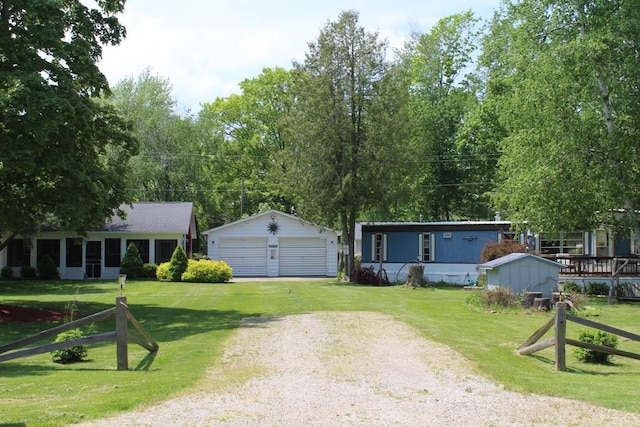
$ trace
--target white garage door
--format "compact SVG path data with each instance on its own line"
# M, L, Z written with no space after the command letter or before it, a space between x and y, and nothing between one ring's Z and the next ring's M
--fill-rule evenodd
M266 276L267 271L266 246L266 239L260 238L221 238L219 246L219 258L227 262L232 269L234 277L253 276Z
M326 240L322 239L296 238L280 238L280 276L326 276L327 269L326 262Z

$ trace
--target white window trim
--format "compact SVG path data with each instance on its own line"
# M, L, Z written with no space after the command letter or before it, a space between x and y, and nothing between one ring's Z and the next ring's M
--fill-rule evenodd
M436 259L435 254L435 233L420 233L418 237L419 237L419 248L418 259L422 262L435 262ZM423 243L424 241L424 235L429 235L429 243L430 247L429 250L430 260L423 260L424 248Z

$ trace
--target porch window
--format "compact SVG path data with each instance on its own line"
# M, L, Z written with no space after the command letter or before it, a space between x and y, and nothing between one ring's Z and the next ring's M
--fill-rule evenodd
M383 233L376 233L372 235L372 262L382 262L387 260L387 235Z
M7 265L15 267L25 266L29 266L31 262L31 254L30 241L23 239L14 239L9 242L7 249L8 251L8 255Z
M573 232L571 233L564 233L553 236L541 236L540 241L540 252L543 254L561 254L584 255L584 234L581 232Z
M435 239L433 233L422 233L419 237L419 256L421 262L431 262L435 261Z
M121 263L122 256L121 251L121 239L117 238L106 238L105 241L105 267L120 267Z
M149 247L150 249L149 240L144 239L146 240L138 239L140 240L127 240L126 245L127 243L127 248L128 247L130 243L134 243L136 246L139 252L142 259L143 263L149 263L150 256Z
M61 244L59 239L37 239L37 261L39 262L44 256L49 255L57 266L60 267L60 249Z
M66 267L82 267L82 240L80 239L66 238Z
M164 240L160 239L155 241L155 263L159 264L170 261L174 251L177 246L177 240Z

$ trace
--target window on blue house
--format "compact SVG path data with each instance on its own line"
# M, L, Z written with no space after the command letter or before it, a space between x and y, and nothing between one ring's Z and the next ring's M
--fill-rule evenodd
M420 250L419 254L421 262L431 262L435 261L435 239L433 233L424 233L420 235L419 244L420 242Z
M376 233L372 235L372 257L371 255L372 262L382 262L387 260L387 235L382 233Z
M544 235L540 237L540 250L541 254L565 254L580 255L584 254L584 233L580 232L575 232L571 233L560 233L556 235L548 236L550 235Z

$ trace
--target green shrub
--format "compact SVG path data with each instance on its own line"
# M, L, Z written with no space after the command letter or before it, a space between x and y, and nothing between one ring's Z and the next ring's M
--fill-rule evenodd
M10 267L8 266L4 266L0 271L0 277L7 279L13 277L13 269Z
M53 362L65 364L70 363L80 362L85 360L88 354L87 347L83 345L51 351L51 354ZM54 343L58 343L80 338L85 336L81 329L77 328L65 332L58 335L54 341Z
M58 268L53 259L48 255L44 255L39 261L37 265L37 277L42 280L59 280L60 278Z
M22 266L20 270L20 278L25 279L35 279L37 276L37 271L34 267L28 266Z
M169 277L171 281L180 281L184 272L187 270L189 260L184 250L181 246L177 246L174 250L170 261L169 270Z
M120 274L126 274L128 279L138 279L142 278L144 273L143 262L138 249L136 245L132 241L128 246L125 254L122 260L120 270Z
M201 260L197 261L193 260L189 260L187 269L183 274L181 280L187 282L210 283L221 283L226 282L232 278L232 269L226 262L219 260Z
M158 265L154 263L146 263L144 264L143 265L143 275L142 277L146 279L152 278L156 278L157 276L157 271Z
M169 270L170 263L169 262L166 262L159 264L156 270L156 278L159 280L168 280L170 279Z
M510 288L500 286L499 287L481 292L481 305L488 308L515 308L522 306L521 297Z
M610 289L609 285L603 282L589 282L586 286L586 294L592 296L604 295L608 295Z
M578 340L583 342L612 348L616 348L618 343L618 336L602 331L583 330L579 332ZM587 363L604 364L609 364L612 356L610 354L594 350L579 347L574 350L575 355L579 361Z
M582 289L581 286L574 282L565 282L562 284L563 292L566 294L582 293Z

